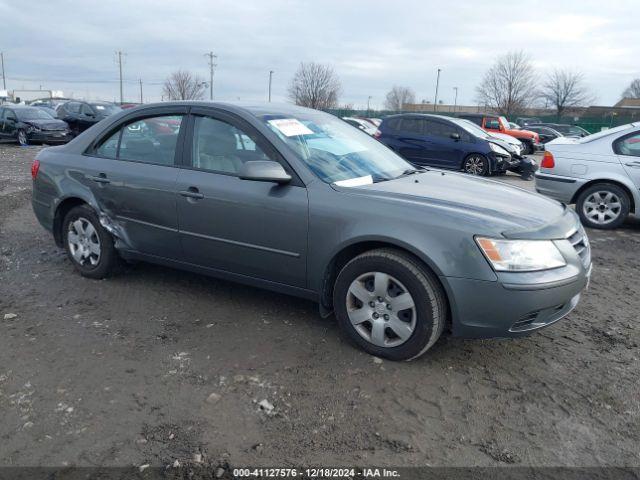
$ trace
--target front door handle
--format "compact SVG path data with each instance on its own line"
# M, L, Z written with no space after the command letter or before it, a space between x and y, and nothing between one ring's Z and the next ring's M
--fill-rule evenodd
M106 174L102 173L98 174L100 175L88 177L93 181L102 184L107 184L111 182L106 176Z
M181 196L193 199L203 199L204 195L201 193L199 191L196 187L189 187L189 189L185 190L179 192Z

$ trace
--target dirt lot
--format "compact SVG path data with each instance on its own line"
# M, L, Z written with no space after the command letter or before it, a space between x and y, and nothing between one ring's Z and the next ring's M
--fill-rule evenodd
M640 221L633 220L616 232L590 231L595 267L591 287L574 313L557 325L524 339L480 341L444 339L426 356L412 363L381 362L353 348L342 339L332 318L321 320L313 303L188 273L142 264L106 281L91 281L76 274L67 258L35 220L30 205L30 163L39 148L0 146L0 465L160 466L202 460L208 464L251 465L505 465L640 465L640 381L638 314L640 307ZM531 184L509 176L508 181L531 188Z

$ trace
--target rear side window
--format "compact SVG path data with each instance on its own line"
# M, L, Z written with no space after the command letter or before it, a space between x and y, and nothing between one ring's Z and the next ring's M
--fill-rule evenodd
M424 133L423 126L423 120L418 118L403 118L401 124L401 130L406 133L409 133L421 135Z
M390 131L394 132L399 130L400 128L401 119L397 118L395 118L388 120L384 120L384 125L388 131Z
M444 123L431 120L424 121L425 129L425 133L436 136L445 137L449 137L453 133L458 133L454 126L450 126Z
M494 118L486 118L485 121L485 128L490 129L496 129L496 130L500 129L500 124L498 118L492 117Z
M70 102L64 105L64 109L68 112L73 113L79 113L81 104L80 104L76 102Z
M640 131L633 134L618 140L614 146L614 150L617 154L631 156L640 157Z
M182 115L166 115L135 120L126 124L108 137L96 148L95 153L103 157L147 163L165 165L174 165L178 137L182 122Z

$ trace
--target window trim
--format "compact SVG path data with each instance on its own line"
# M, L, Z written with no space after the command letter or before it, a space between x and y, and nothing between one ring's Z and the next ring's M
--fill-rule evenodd
M194 106L189 113L185 132L184 141L182 148L183 153L182 158L181 168L213 174L239 178L239 175L228 172L217 171L199 168L193 166L192 161L193 146L195 131L195 117L207 117L230 124L233 127L248 135L254 140L256 144L270 160L280 163L285 170L293 179L285 185L306 187L301 179L284 157L264 135L248 121L240 116L229 111L212 108Z

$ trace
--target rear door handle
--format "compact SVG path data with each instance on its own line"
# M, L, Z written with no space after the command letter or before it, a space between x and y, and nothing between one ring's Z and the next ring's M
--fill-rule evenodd
M188 198L195 199L203 199L204 197L205 196L201 193L199 191L196 187L190 187L186 190L184 190L179 192L181 196Z
M106 176L106 174L102 173L98 174L100 175L88 177L90 178L89 179L95 182L103 184L107 184L111 182Z

